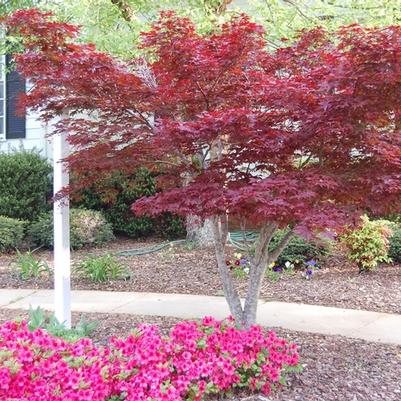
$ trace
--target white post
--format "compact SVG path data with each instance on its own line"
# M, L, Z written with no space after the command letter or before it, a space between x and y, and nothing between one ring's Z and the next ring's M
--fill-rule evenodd
M54 226L54 277L55 309L55 316L59 322L64 323L67 329L71 327L70 270L70 232L69 209L69 200L67 197L63 199L55 201L53 206ZM63 188L69 184L69 173L61 161L69 154L69 146L66 140L66 133L53 135L53 152L54 196Z

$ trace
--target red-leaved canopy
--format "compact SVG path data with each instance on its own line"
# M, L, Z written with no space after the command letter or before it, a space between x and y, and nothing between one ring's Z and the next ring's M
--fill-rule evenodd
M20 10L6 21L8 32L23 39L24 52L15 56L19 71L34 84L33 88L26 97L25 104L49 120L68 109L71 117L58 123L57 130L68 130L70 143L78 150L68 159L72 169L83 174L82 187L111 170L131 171L140 166L161 167L168 188L155 196L138 201L134 207L135 212L153 214L168 211L183 215L192 214L204 217L226 214L259 223L266 221L309 227L325 227L342 223L356 211L368 210L372 213L386 213L400 209L401 172L401 28L396 26L383 29L347 26L332 34L319 29L303 33L293 46L268 52L262 28L241 14L208 35L199 35L191 21L166 11L143 37L142 46L150 61L136 60L125 64L95 50L94 46L76 43L78 30L73 26L53 21L50 15L36 10Z

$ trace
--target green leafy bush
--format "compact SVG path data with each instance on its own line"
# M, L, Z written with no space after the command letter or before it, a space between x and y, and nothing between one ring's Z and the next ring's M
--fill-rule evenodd
M71 248L78 249L87 246L87 247L100 245L109 241L114 238L111 225L107 222L101 213L97 211L82 209L71 209L70 214L70 240ZM28 233L31 239L36 246L43 246L49 248L53 248L53 218L52 214L44 214L35 222L29 228Z
M313 260L315 261L320 259L327 254L327 249L321 244L316 241L306 239L298 235L294 235L277 260L275 265L284 267L287 261L288 262L296 267L304 267L308 261ZM272 251L279 244L286 232L286 230L279 230L274 236L268 248Z
M350 261L355 262L358 266L360 271L372 270L381 262L389 263L391 259L388 254L390 243L390 238L392 234L392 223L388 221L382 220L371 221L367 216L362 216L362 225L357 229L351 231L345 234L341 238L341 242L345 247L347 252L347 256Z
M27 280L33 278L38 278L45 274L49 274L50 272L49 268L46 262L42 260L35 258L32 251L27 251L26 253L22 253L17 250L17 254L16 258L11 265L18 271L20 276L23 280Z
M117 260L111 255L109 254L101 256L90 256L76 264L73 271L82 277L87 278L93 281L98 282L103 282L111 280L124 279L130 278L130 275L126 267Z
M30 331L34 331L39 328L45 330L52 335L57 337L61 337L70 342L74 342L82 338L86 338L90 337L93 331L98 327L99 323L95 321L93 322L86 322L84 318L82 317L76 326L69 329L66 328L63 322L59 322L55 317L54 313L47 313L39 307L35 309L30 308L29 312L28 327Z
M32 151L23 151L16 153L8 154L0 153L0 215L29 221L33 221L42 213L50 209L50 205L47 200L51 194L52 187L50 174L52 171L50 164L37 153Z
M0 253L9 251L16 248L20 247L24 238L24 233L27 222L21 220L7 217L3 216L0 216Z
M159 235L162 237L171 239L180 238L185 236L185 226L182 219L167 213L160 216L158 218L138 217L133 214L131 210L131 205L138 199L144 196L150 196L156 194L156 186L154 174L145 169L140 169L134 175L128 176L116 173L108 178L104 178L92 188L85 189L74 202L74 206L90 209L102 211L107 221L112 225L114 232L134 238L146 237L152 235Z
M394 261L392 262L400 263L401 261L401 228L398 224L393 227L393 233L391 237L390 236L389 253L388 251L389 257Z

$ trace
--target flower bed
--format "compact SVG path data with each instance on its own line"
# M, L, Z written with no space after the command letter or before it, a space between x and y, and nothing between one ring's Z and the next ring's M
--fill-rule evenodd
M163 337L156 326L141 325L126 339L113 338L106 347L95 346L88 338L72 343L51 336L41 329L30 332L25 322L8 322L0 327L0 399L35 401L43 400L52 401L116 401L120 400L133 401L157 400L164 401L199 400L209 394L229 394L234 388L244 388L269 394L271 390L284 385L286 373L299 369L297 346L277 337L274 332L255 326L249 331L238 330L231 320L217 321L207 317L200 323L187 321L174 325L168 337Z

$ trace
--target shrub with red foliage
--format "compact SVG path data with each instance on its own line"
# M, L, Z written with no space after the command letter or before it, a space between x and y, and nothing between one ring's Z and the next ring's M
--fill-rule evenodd
M204 318L202 323L187 321L174 325L168 337L161 336L156 326L141 325L126 339L112 338L108 346L102 347L95 346L88 338L72 343L51 336L41 329L30 332L25 323L8 322L0 327L0 396L2 400L46 401L103 401L108 400L147 401L151 399L158 401L202 400L207 394L224 394L236 388L259 390L266 394L283 384L287 373L298 369L298 355L295 345L277 337L273 331L266 331L255 325L248 331L238 330L231 320L217 321L211 318Z

